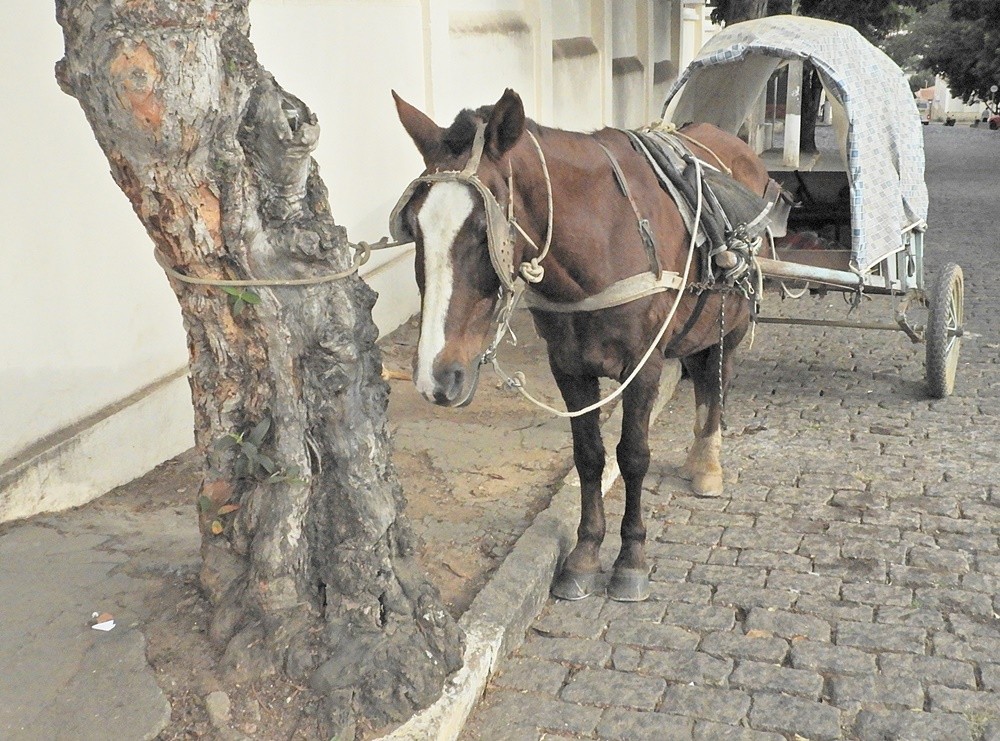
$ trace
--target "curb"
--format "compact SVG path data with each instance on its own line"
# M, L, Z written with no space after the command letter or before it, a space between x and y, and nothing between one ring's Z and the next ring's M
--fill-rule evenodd
M458 622L467 636L463 667L447 683L440 698L436 702L378 741L455 741L501 660L520 646L526 632L548 599L550 586L561 557L575 541L575 526L579 511L579 483L575 468L564 480L547 508L537 515L534 521L517 541L512 550ZM673 395L680 377L680 363L667 361L661 378L658 397L651 414L652 423ZM614 456L609 456L602 483L602 491L606 494L620 474ZM621 428L621 404L602 425L602 433L608 434Z

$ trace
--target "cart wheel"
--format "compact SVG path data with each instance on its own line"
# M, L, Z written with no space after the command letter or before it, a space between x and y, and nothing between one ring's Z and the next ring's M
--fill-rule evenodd
M961 266L952 263L945 266L939 274L929 297L928 318L926 333L926 378L930 395L935 398L944 398L953 392L963 331L964 311L964 281Z

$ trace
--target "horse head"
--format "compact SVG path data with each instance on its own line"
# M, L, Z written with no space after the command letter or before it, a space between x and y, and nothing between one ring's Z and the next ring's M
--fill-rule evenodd
M415 274L421 297L420 331L413 379L422 396L436 404L451 407L469 404L475 392L483 353L495 333L494 319L505 282L509 288L510 276L501 282L501 273L510 267L496 265L500 249L514 250L504 210L511 197L509 155L525 131L524 107L518 95L509 88L494 106L462 111L448 129L438 126L429 117L393 93L401 123L414 142L426 165L425 173L412 182L392 214L393 229L396 239L412 239L416 244ZM518 264L510 253L510 265Z

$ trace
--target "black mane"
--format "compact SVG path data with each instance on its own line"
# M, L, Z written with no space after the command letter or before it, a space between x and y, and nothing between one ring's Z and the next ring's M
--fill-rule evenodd
M458 155L470 148L473 143L478 124L489 119L493 109L492 105L482 107L476 110L465 109L459 112L454 121L444 134L442 141L453 155Z

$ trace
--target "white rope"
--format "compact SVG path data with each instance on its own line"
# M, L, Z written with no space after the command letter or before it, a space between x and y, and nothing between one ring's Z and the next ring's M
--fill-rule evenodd
M401 246L410 242L389 242L386 237L374 245L363 241L352 245L356 253L351 266L343 271L305 278L293 279L227 279L203 278L184 274L170 266L165 255L157 247L153 250L155 260L170 277L187 284L223 287L266 287L270 286L287 287L316 285L343 279L357 272L359 268L368 262L372 251Z
M494 369L506 385L517 390L523 397L540 408L562 418L574 418L591 412L609 403L621 395L637 376L658 346L675 314L681 300L684 295L696 246L703 206L702 179L701 162L695 158L696 172L696 185L698 200L687 258L682 278L682 287L678 291L672 306L658 333L641 360L626 380L605 398L574 412L563 411L550 406L532 396L525 388L525 375L518 370L512 378L502 370L495 355L490 358Z
M534 146L540 159L546 187L548 220L545 241L541 250L513 218L509 221L535 249L537 254L528 261L523 261L519 267L520 273L528 283L538 284L544 279L544 267L539 264L548 254L551 243L553 231L553 196L551 180L544 154L537 139L530 131L526 131ZM513 202L513 190L510 194L511 206Z
M696 139L680 131L675 123L661 120L654 122L647 128L651 130L656 130L682 138L695 145L707 152L717 161L720 166L721 170L731 177L733 176L732 170L710 147Z

